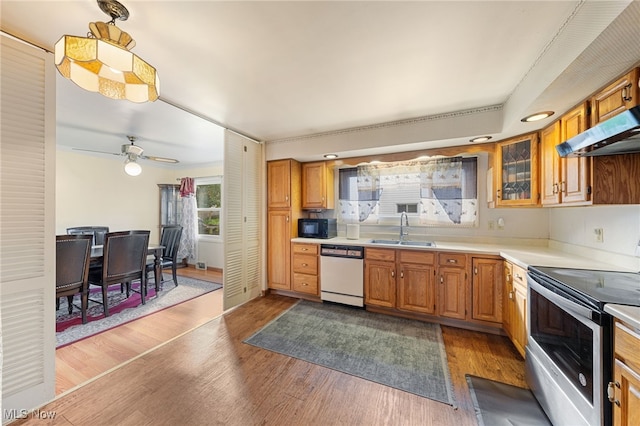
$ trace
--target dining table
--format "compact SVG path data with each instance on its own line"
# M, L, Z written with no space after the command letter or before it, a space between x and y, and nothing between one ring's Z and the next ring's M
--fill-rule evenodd
M149 244L147 250L147 256L152 255L154 256L154 277L157 289L158 283L162 283L162 269L161 262L163 253L165 246L158 244ZM90 262L93 263L101 262L103 255L103 245L93 245L91 249Z

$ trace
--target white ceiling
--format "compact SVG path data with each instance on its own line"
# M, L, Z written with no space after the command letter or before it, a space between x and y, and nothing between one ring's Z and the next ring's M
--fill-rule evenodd
M499 129L491 133L495 138L530 131L518 121L525 114L547 109L561 113L640 60L639 28L640 5L639 1L394 1L314 2L228 1L165 1L121 0L130 12L129 20L116 24L136 40L134 52L157 68L160 77L161 100L147 105L112 100L84 91L58 75L57 113L59 146L119 152L128 135L135 135L147 155L178 158L182 167L220 161L222 131L215 123L260 141L280 141L315 134L467 110L493 109L500 112ZM52 1L1 0L1 30L51 51L62 34L85 35L90 21L108 21L94 0ZM458 144L476 135L471 127L462 138L424 135L424 140L439 146ZM358 154L367 154L366 144Z

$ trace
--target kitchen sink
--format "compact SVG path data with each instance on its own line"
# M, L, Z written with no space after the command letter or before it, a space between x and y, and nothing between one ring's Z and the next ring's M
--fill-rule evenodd
M410 246L429 247L435 247L435 243L431 241L403 241L393 240L375 239L370 241L373 244L396 245Z
M371 241L371 243L375 244L398 245L400 242L401 241L393 240L375 239Z
M431 241L402 241L401 240L400 245L414 246L429 247L435 247L435 243Z

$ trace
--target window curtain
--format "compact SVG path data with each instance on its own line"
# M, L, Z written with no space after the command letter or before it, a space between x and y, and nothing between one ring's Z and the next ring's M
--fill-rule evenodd
M181 206L182 210L181 221L180 225L183 227L183 231L177 258L182 259L186 258L195 261L197 258L197 228L196 213L197 209L196 202L194 178L181 178L180 188Z
M453 224L472 225L476 223L478 206L476 180L476 173L477 163L473 161L466 161L461 158L448 158L428 161L420 165L420 224L436 225Z

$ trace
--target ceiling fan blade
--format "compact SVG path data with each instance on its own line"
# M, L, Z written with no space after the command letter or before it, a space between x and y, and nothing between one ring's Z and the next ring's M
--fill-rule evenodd
M179 160L175 159L162 157L149 156L141 155L140 158L148 160L166 163L171 163L176 164L174 163L179 163Z
M121 156L124 154L120 153L117 153L101 151L93 150L78 148L72 148L72 150L97 153L112 155Z

